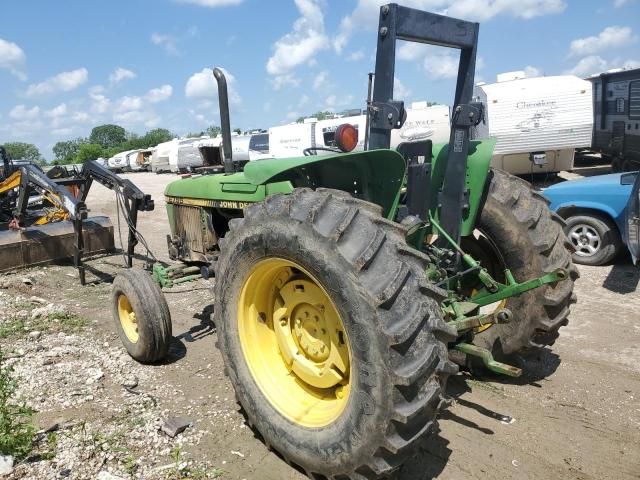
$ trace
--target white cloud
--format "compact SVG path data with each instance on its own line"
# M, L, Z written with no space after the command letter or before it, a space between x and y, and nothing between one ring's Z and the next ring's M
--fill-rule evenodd
M308 104L310 100L310 98L305 94L303 94L300 99L298 103L298 107L302 107Z
M145 96L145 100L151 103L156 103L164 101L170 98L173 92L173 87L167 84L160 87L149 90Z
M406 0L401 3L406 6L428 11L438 11L456 17L477 21L485 21L497 15L508 15L524 19L528 19L544 15L560 13L566 8L566 0ZM359 30L375 30L378 24L379 10L382 5L388 3L388 0L358 0L355 9L341 20L339 32L334 39L333 44L336 51L340 53L348 42L353 33Z
M29 85L26 94L29 97L60 92L67 92L75 89L88 81L88 72L86 68L80 68L78 69L61 73L47 79L40 83Z
M78 112L74 112L71 116L71 121L75 123L86 123L91 120L91 118L86 112L76 111Z
M572 74L583 78L610 70L619 68L624 69L629 69L640 68L640 61L631 59L624 61L619 59L615 59L612 61L608 61L597 55L591 55L582 59L571 69L564 72L566 74Z
M26 80L26 76L21 69L26 60L26 56L21 48L17 44L0 38L0 68L7 70L17 77L22 80Z
M30 120L34 119L38 117L40 113L40 108L37 106L35 106L30 109L21 104L15 106L9 113L10 117L17 120Z
M294 111L289 111L286 115L287 120L291 120L296 119L300 116L298 112Z
M353 95L347 95L342 97L338 97L337 95L333 94L328 96L325 100L326 109L334 111L336 108L349 106L353 101Z
M143 106L143 102L141 97L137 96L123 96L118 102L116 109L117 112L124 112L140 110Z
M266 69L269 74L275 76L281 76L289 74L298 65L311 61L318 52L328 47L329 40L324 31L324 17L321 9L320 0L294 0L301 15L293 24L293 30L275 42L273 46L274 53L269 59L266 65Z
M329 75L327 71L321 71L315 78L313 84L313 88L314 90L318 90L324 86L327 86Z
M215 80L211 69L207 68L203 68L200 72L194 73L188 80L185 86L185 96L189 98L217 98L217 84ZM230 104L240 104L242 100L235 86L235 77L226 70L223 70L227 81L229 100Z
M527 78L532 78L542 76L542 71L536 67L529 65L527 65L524 69L525 74Z
M414 61L425 56L428 52L429 49L427 45L419 43L413 42L400 42L396 54L398 59L408 61Z
M162 34L155 32L151 36L151 42L156 45L163 47L168 54L173 55L178 55L179 53L176 43L176 39L172 35L166 34Z
M100 86L95 86L89 89L89 95L92 101L92 105L91 107L92 111L99 114L103 114L109 110L111 103L110 99L104 95L104 87Z
M627 27L611 26L606 28L596 36L592 36L584 38L573 40L570 45L570 57L577 57L590 55L607 50L627 46L637 40L637 37L633 35L631 28Z
M614 6L615 8L619 8L631 2L629 1L631 0L614 0Z
M394 98L400 100L404 100L408 99L411 95L412 91L408 88L396 77L394 80Z
M50 110L44 112L45 116L52 118L56 118L61 117L67 114L68 113L68 109L66 103L62 103Z
M204 7L212 8L230 6L235 6L241 4L243 0L175 0L179 3L191 4Z
M60 137L64 137L69 135L73 132L73 128L67 127L63 127L65 128L52 129L51 132L52 135Z
M447 1L450 5L446 10L446 14L460 18L469 19L482 22L499 15L508 15L527 20L540 16L563 13L567 5L566 0L454 0Z
M428 55L425 59L423 65L424 70L430 78L436 80L456 78L458 73L459 59L450 54L433 55Z
M277 91L286 86L294 87L298 87L301 82L299 78L292 74L288 74L284 75L279 75L270 80L273 87L273 89Z
M363 50L357 50L348 55L347 58L348 61L358 61L364 58L365 55Z
M136 77L136 73L130 70L120 67L119 67L114 70L109 77L110 84L116 84L124 80L128 79L132 79Z

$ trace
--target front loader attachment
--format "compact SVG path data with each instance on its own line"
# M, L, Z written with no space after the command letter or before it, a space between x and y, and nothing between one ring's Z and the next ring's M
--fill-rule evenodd
M0 231L0 273L23 268L40 265L73 258L76 252L76 232L72 221L63 221L24 228L19 230L8 230ZM114 229L108 217L99 216L86 219L83 222L82 234L84 247L84 254L94 254L113 251L115 247L114 242Z

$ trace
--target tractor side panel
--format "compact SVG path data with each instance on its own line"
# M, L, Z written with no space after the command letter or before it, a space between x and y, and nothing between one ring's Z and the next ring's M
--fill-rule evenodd
M477 215L482 203L494 147L496 142L494 138L470 141L466 172L466 187L468 194L468 208L464 211L461 236L469 236L474 231ZM437 220L440 216L438 195L443 184L448 153L448 144L433 146L433 157L431 190L431 213Z

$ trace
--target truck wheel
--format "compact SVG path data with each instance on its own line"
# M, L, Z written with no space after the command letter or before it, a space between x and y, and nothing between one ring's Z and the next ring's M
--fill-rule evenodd
M127 269L117 275L112 285L111 298L113 316L119 336L127 351L136 360L143 363L152 363L163 359L167 354L172 336L172 327L170 314L168 306L160 288L148 273L139 269Z
M609 262L616 257L620 250L622 245L620 236L614 224L606 218L594 215L578 215L569 217L566 221L567 225L566 230L569 238L575 249L573 256L574 263L594 266L601 265Z
M481 250L480 260L499 281L504 281L502 273L506 267L510 269L516 280L522 282L564 268L569 272L569 279L541 287L503 301L501 305L511 310L515 317L510 324L494 325L475 334L474 343L490 350L498 360L507 360L515 354L524 354L554 343L558 336L559 328L567 324L571 304L575 303L574 282L579 275L571 259L572 246L563 230L564 222L559 216L549 210L547 200L532 189L528 182L499 170L492 170L484 204L478 218L476 235L466 239L463 248L467 248L471 242L470 253Z
M445 292L426 283L425 272L427 257L406 245L404 228L381 217L381 208L334 190L297 189L290 195L277 194L245 209L245 218L231 220L229 233L220 241L221 251L217 267L215 322L218 328L218 341L228 374L249 422L270 446L313 478L373 479L388 475L416 450L419 440L431 432L438 409L447 404L443 400L446 378L458 368L448 360L447 343L455 340L456 332L444 323L439 306Z

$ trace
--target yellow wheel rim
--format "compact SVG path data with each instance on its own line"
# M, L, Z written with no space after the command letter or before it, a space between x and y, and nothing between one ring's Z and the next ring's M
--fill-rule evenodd
M122 294L118 298L118 310L120 323L125 334L131 343L137 343L139 337L138 328L138 324L135 313L126 295Z
M241 291L238 308L238 325L240 341L244 358L257 385L274 408L292 422L310 428L319 428L334 422L342 413L349 399L350 385L350 355L347 336L340 316L334 304L321 284L301 266L291 261L279 258L270 258L257 263L247 277Z

